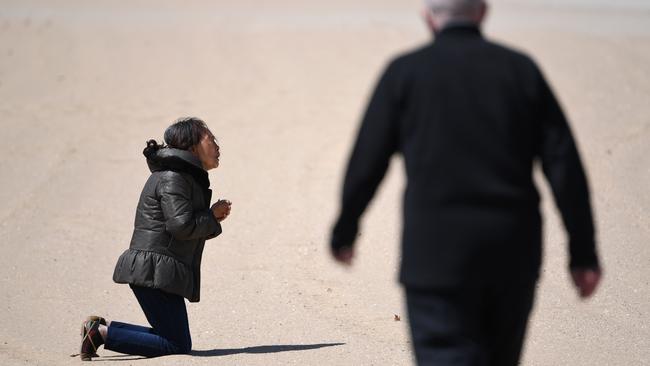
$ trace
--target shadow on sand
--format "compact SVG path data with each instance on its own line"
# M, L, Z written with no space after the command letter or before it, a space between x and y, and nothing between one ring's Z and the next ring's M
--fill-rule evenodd
M308 344L286 345L267 345L241 348L229 349L195 350L191 351L190 356L199 357L212 357L223 356L246 353L251 354L260 354L284 352L295 351L302 351L343 345L346 343L323 343L319 344ZM132 361L146 359L146 357L129 355L111 355L95 358L92 361ZM71 356L78 356L76 353Z
M93 358L92 360L93 362L100 361L132 361L146 359L146 357L129 355L111 355L109 356L102 356L98 358Z
M286 345L269 345L230 349L197 350L192 351L189 355L200 357L207 357L222 356L245 353L254 354L276 353L280 352L299 351L310 350L314 349L344 345L346 343L324 343L320 344L308 344Z

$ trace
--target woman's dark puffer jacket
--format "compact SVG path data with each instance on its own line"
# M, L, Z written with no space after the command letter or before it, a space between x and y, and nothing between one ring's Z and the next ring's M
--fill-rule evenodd
M200 266L205 240L213 238L221 233L221 227L210 209L211 192L207 172L202 168L199 160L188 151L169 148L161 148L150 157L147 162L152 173L144 187L137 208L133 234L129 248L118 259L113 277L114 282L160 289L167 292L185 297L191 302L198 302L200 298Z

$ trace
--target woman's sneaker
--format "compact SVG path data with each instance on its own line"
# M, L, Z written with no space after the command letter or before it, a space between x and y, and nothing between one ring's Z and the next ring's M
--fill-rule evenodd
M80 356L82 361L90 361L94 357L98 357L97 353L97 348L104 343L104 341L99 331L100 324L105 326L106 322L105 319L97 316L90 316L83 322L81 332L82 341L81 342Z

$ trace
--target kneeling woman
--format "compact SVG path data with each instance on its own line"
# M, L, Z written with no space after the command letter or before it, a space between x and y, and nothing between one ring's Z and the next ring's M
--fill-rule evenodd
M222 231L220 223L230 214L230 201L220 200L210 207L211 194L207 170L216 168L219 164L219 149L214 136L202 120L195 118L185 118L177 121L166 129L164 136L166 145L160 146L153 140L149 140L144 151L151 174L144 187L137 208L133 234L129 248L119 257L113 276L115 282L129 284L152 328L114 321L108 323L102 317L89 317L82 325L81 360L89 360L96 355L97 347L103 343L106 349L122 353L150 357L172 354L189 353L191 349L191 340L184 298L198 303L200 295L200 266L205 240L216 237Z

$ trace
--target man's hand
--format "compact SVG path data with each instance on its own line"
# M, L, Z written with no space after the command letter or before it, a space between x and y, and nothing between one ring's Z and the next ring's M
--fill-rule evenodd
M576 287L581 298L587 298L591 296L594 292L600 281L602 274L600 268L577 268L571 270L571 274L573 282Z
M211 209L214 216L217 221L220 222L227 218L231 211L231 202L227 200L218 200L216 203L211 206Z
M341 248L332 250L332 254L335 260L340 263L346 266L351 266L354 255L354 249L351 247L343 247Z

